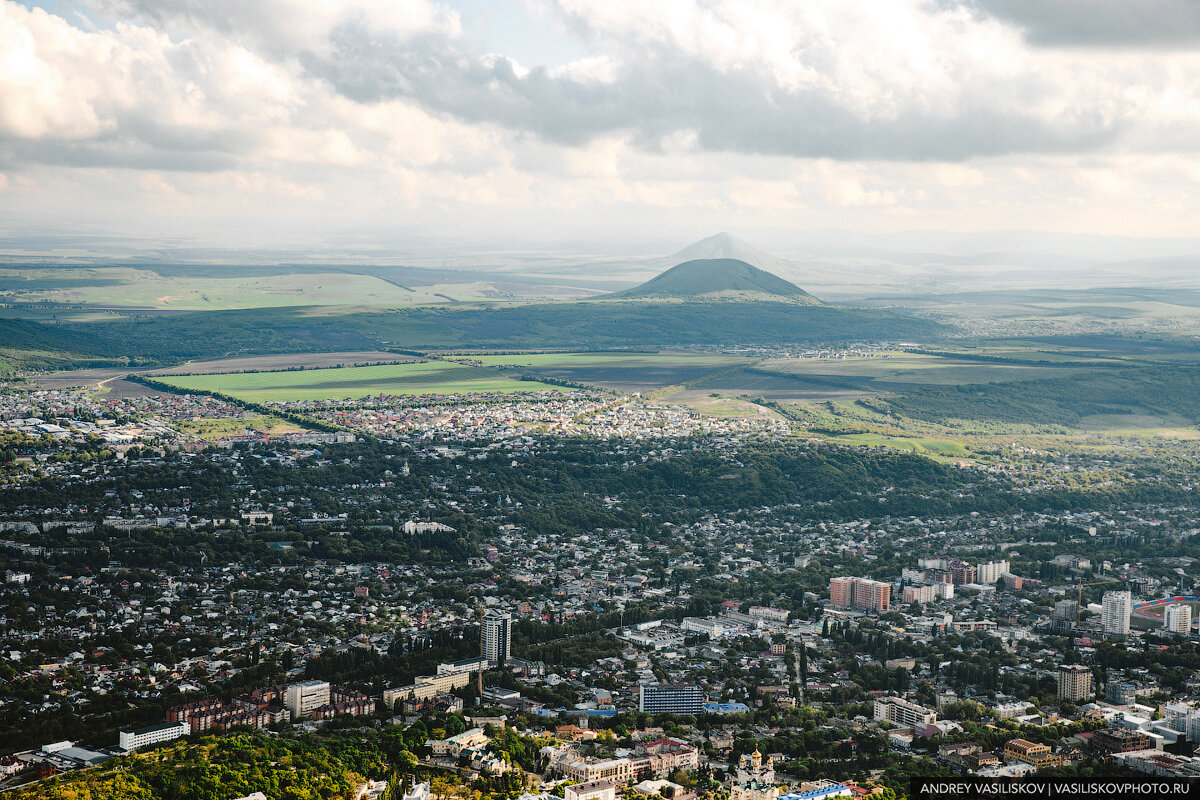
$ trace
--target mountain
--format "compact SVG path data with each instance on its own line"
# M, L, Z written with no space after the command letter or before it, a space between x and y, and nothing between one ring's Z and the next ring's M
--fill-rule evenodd
M658 260L673 264L702 259L733 259L745 262L759 269L778 275L793 273L797 267L794 263L769 254L730 234L722 232L698 241L686 247L669 257Z
M821 303L799 287L777 276L736 258L721 257L692 259L679 264L635 288L613 295L622 298L686 298L788 301L808 305ZM711 237L707 242L718 237Z

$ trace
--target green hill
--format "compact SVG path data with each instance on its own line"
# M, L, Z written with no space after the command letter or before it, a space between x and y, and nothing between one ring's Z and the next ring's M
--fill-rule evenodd
M725 258L691 260L677 265L637 287L615 295L622 298L657 298L754 299L787 300L809 305L821 304L818 300L799 287L773 274L757 268L742 260Z

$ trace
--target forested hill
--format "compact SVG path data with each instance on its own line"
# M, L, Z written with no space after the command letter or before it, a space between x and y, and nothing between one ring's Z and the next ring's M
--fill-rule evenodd
M807 304L820 304L818 300L799 287L771 273L755 267L744 261L731 258L694 259L680 264L641 285L621 293L619 297L675 297L679 298L718 297L725 295L755 295L765 299L786 299Z

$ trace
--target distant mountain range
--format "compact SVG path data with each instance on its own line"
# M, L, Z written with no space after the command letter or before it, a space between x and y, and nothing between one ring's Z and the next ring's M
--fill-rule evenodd
M799 287L742 259L730 256L691 259L680 263L637 287L614 295L618 298L666 298L747 301L752 300L790 301L810 305L821 302ZM757 258L759 253L723 233L691 246L688 251L737 253Z

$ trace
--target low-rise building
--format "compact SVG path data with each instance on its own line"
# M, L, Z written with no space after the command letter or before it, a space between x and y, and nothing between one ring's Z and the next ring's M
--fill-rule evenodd
M1023 739L1012 739L1004 745L1003 752L1005 758L1011 761L1019 761L1030 765L1039 770L1049 766L1058 766L1063 763L1063 759L1053 754L1051 748L1047 745L1039 744Z
M176 739L188 735L192 730L186 721L169 722L137 729L119 732L119 746L124 750L133 751L146 746Z

